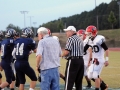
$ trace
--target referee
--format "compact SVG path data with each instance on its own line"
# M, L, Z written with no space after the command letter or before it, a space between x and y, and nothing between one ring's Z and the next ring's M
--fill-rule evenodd
M72 90L74 83L75 83L76 90L82 90L82 81L84 72L84 68L83 53L83 42L76 34L76 28L73 26L68 26L68 28L63 30L65 31L68 38L65 49L63 52L62 57L66 57L68 61L67 61L66 65L65 78L65 89L63 90Z

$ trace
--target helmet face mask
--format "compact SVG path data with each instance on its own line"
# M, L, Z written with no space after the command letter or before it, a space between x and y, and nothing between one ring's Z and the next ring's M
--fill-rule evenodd
M80 34L76 34L82 39L83 39L84 35Z
M87 38L92 38L93 36L91 32L85 32Z
M81 34L76 34L80 37L83 37L83 35Z
M4 36L3 31L0 31L0 40L2 40Z

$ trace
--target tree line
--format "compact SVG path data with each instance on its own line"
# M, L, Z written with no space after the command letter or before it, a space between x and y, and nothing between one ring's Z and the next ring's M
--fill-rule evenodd
M75 26L77 30L82 29L87 29L85 28L89 25L94 25L100 30L115 29L119 28L119 5L118 5L116 0L112 0L109 4L105 3L102 3L94 9L90 11L86 11L82 12L82 13L67 17L63 17L57 20L51 21L47 23L41 25L41 26L45 26L51 29L52 30L54 31L52 32L58 32L67 26L71 25ZM98 18L98 28L97 25L97 16Z

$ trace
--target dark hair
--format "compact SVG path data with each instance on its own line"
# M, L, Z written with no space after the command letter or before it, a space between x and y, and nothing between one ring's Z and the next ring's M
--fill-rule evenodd
M15 34L16 37L19 37L20 35L19 31L18 33L17 31Z

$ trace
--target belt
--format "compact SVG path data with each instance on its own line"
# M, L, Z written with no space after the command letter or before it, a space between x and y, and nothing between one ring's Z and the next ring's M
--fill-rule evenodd
M83 56L71 56L70 59L78 59L83 58Z

